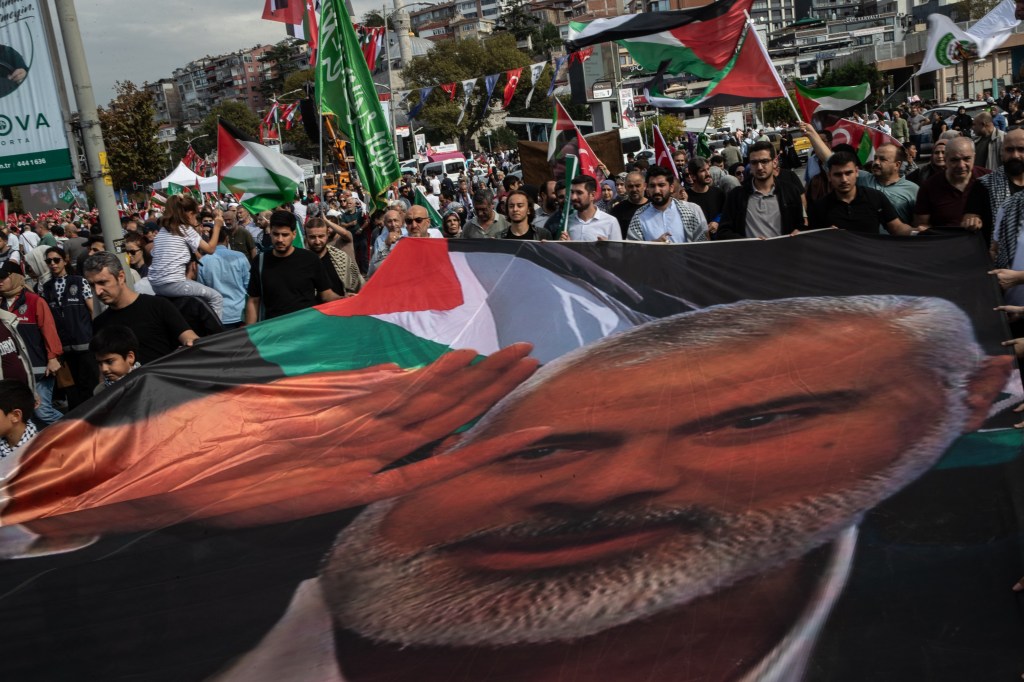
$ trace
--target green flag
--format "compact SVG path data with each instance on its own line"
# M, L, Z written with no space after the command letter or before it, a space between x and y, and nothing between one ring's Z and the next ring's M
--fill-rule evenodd
M425 207L430 218L430 222L432 227L440 228L442 224L442 217L434 208L423 194L419 187L416 187L415 202L414 200L415 205Z
M168 184L166 193L168 197L180 194L185 190L185 187L174 183L168 183Z
M59 199L64 202L70 204L74 202L75 200L74 194L71 192L70 187L63 192L59 195Z
M577 156L569 154L565 156L565 178L566 198L565 203L562 208L562 214L557 233L552 235L555 239L560 238L561 234L566 231L569 219L572 213L570 199L571 185L572 181L578 173L579 169L579 160Z
M382 196L390 185L402 177L392 136L379 101L374 83L343 0L326 0L322 6L319 28L319 47L316 66L316 89L322 114L336 116L339 130L348 138L359 177L368 190L375 208L383 208L386 204Z

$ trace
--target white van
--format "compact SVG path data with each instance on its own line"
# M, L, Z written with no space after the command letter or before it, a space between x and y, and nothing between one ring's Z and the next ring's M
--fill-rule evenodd
M423 165L422 170L424 175L429 178L433 174L441 175L442 173L457 184L460 173L468 173L467 168L467 163L465 158L458 159L454 158L441 161L431 162Z

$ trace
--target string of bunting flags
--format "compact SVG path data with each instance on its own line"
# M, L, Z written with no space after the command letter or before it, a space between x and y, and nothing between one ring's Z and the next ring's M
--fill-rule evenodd
M393 107L397 110L404 110L410 119L414 119L420 114L433 91L438 88L447 95L448 101L455 101L459 87L461 86L463 98L457 123L461 123L469 106L471 97L482 77L486 93L485 105L481 115L485 115L489 107L497 85L501 78L505 76L505 85L501 95L504 108L508 108L514 96L524 72L528 69L530 75L531 87L525 101L526 106L530 105L538 80L550 62L542 61L523 67L478 77L416 89L395 91L393 96L381 95L382 100L391 99ZM593 47L588 47L558 58L554 61L552 78L546 97L550 98L554 91L559 73L573 63L583 63L593 55ZM418 92L419 96L411 107L404 107L409 103L410 95Z

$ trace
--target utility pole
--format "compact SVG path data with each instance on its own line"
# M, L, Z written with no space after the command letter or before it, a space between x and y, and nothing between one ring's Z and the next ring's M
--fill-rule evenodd
M79 115L88 171L86 177L92 181L95 200L99 213L106 249L124 258L124 241L105 148L92 86L89 74L76 11L73 0L55 0L55 8L65 48L69 71Z

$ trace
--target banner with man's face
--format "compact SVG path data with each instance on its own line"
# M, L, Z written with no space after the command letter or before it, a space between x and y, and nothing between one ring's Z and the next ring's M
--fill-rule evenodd
M1024 625L1011 585L1020 577L1020 433L1012 428L1021 392L984 246L974 236L893 238L823 230L785 238L689 245L515 243L484 240L402 240L358 296L206 339L129 374L0 463L6 502L0 513L0 658L11 679L392 680L947 680L1012 678L1022 672Z

